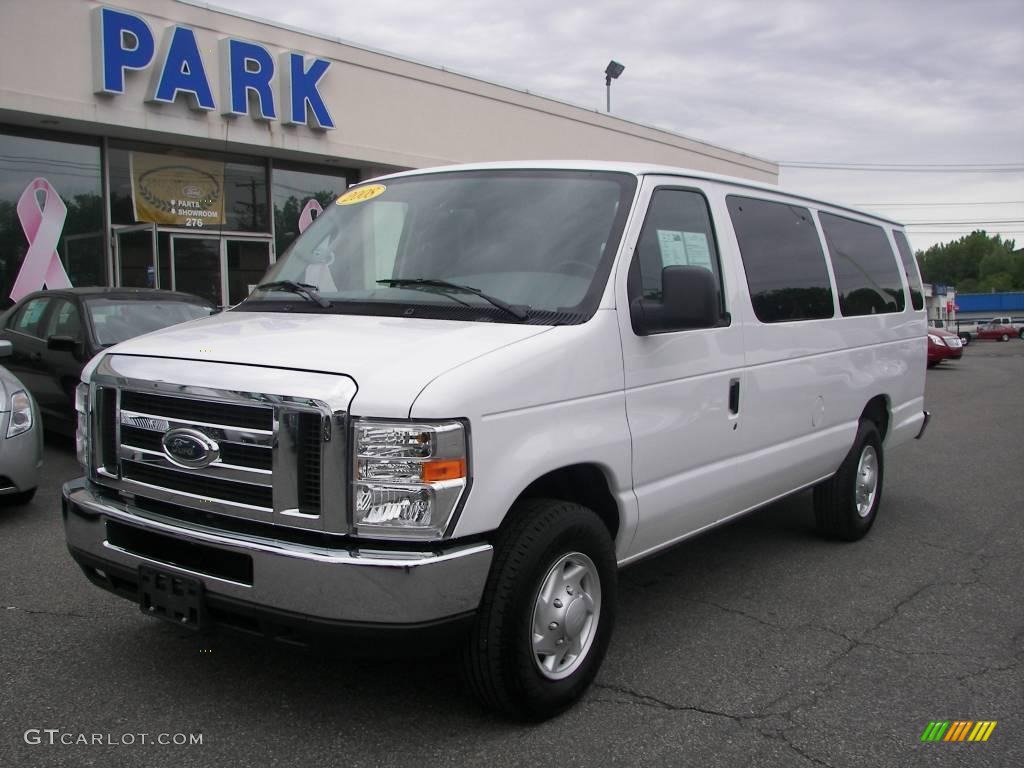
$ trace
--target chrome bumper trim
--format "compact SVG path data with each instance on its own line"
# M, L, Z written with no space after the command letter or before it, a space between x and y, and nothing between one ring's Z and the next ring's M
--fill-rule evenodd
M473 611L478 607L494 552L491 544L456 545L444 550L417 552L323 548L214 530L144 513L128 505L101 497L77 480L63 487L66 507L65 528L68 547L129 569L157 562L162 569L202 579L208 592L260 606L332 621L375 623L397 625L429 622ZM107 544L106 520L114 520L183 541L212 546L252 557L254 583L250 586L151 559Z

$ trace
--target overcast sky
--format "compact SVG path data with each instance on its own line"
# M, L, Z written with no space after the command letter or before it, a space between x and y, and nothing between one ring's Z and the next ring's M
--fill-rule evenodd
M541 0L496 3L465 0L374 0L367 2L252 0L211 0L218 5L594 109L605 109L604 67L612 57L627 67L612 87L612 111L616 115L774 161L917 166L914 173L781 167L780 185L881 212L899 221L930 223L908 226L915 249L954 239L977 227L1024 243L1024 1L1015 0L694 0L564 3Z

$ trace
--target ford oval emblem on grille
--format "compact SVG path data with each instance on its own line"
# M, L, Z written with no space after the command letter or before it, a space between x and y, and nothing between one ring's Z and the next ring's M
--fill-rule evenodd
M198 469L208 466L219 458L219 445L211 438L205 434L195 429L179 428L168 431L163 435L162 442L164 453L171 462L181 467L191 469Z

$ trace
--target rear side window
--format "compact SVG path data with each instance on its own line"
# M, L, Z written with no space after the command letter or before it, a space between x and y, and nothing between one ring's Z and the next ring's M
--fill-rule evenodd
M920 311L924 306L922 285L913 254L905 234L901 231L893 231L894 237L900 255L910 292L912 308Z
M859 316L904 311L905 295L898 265L884 230L878 226L819 211L819 215L835 274L841 314L845 316Z
M770 323L827 318L833 317L835 312L832 291L824 255L816 228L808 209L788 204L746 197L727 196L727 204L740 249L742 261L755 314L762 323Z
M11 327L14 330L27 335L42 338L41 320L50 301L49 297L33 298L25 304L15 319Z

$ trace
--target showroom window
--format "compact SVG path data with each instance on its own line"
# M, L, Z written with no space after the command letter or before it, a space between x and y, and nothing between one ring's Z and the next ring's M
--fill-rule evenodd
M17 297L43 288L41 274L55 274L47 271L55 252L59 261L58 279L62 272L73 286L107 285L107 262L104 250L101 160L98 142L82 142L33 132L32 137L0 132L0 293L0 309L13 303L11 296L17 282Z
M266 162L256 158L191 149L177 149L164 146L110 141L108 154L110 173L111 219L114 226L153 223L164 226L203 230L269 233Z

